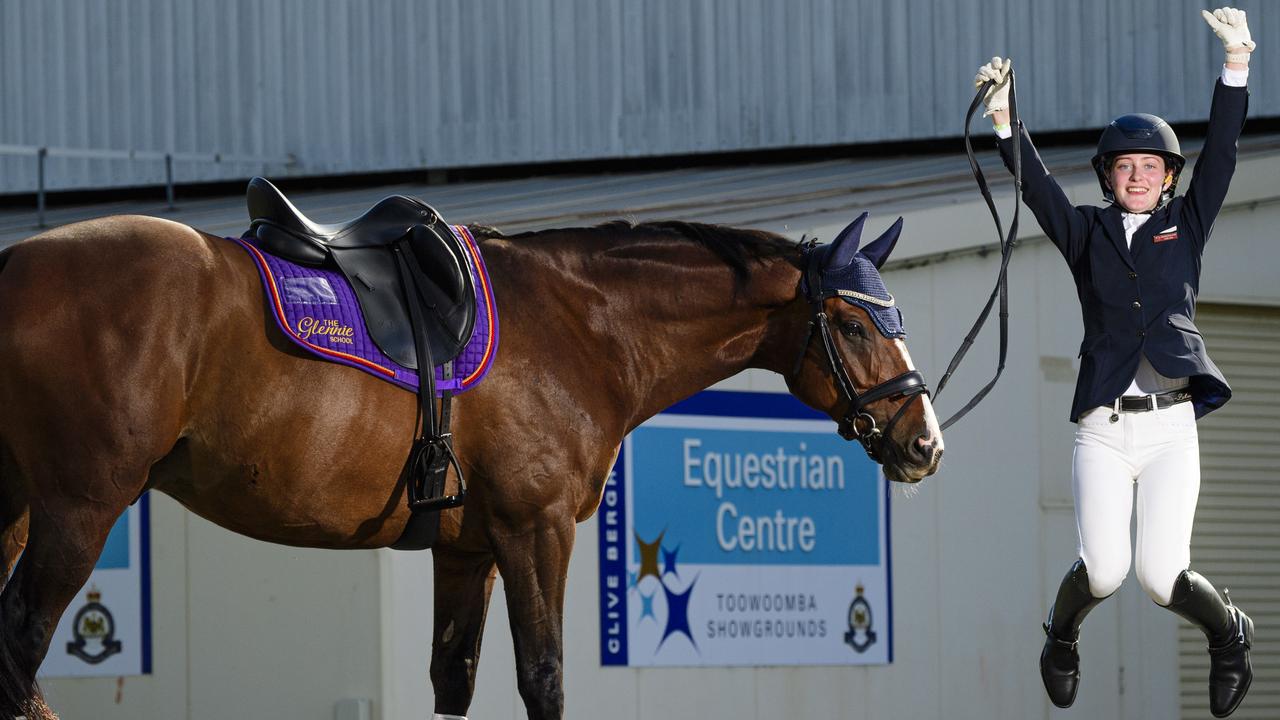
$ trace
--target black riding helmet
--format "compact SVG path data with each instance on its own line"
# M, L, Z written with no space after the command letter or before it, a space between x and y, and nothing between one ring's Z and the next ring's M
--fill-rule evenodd
M1173 180L1167 189L1163 191L1156 207L1162 206L1172 198L1181 172L1185 163L1176 134L1163 119L1150 114L1136 113L1121 116L1112 121L1104 130L1099 140L1096 153L1091 160L1098 177L1104 198L1111 203L1115 203L1115 197L1108 184L1107 177L1107 167L1111 158L1117 155L1146 152L1164 157L1168 168L1173 171Z

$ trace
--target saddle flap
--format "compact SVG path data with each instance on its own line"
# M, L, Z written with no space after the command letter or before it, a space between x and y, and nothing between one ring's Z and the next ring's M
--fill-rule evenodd
M432 281L429 287L438 294L434 297L423 297L424 300L442 307L460 304L473 293L471 278L463 251L451 232L443 233L447 238L441 236L435 227L419 226L410 241L410 248L423 274Z
M475 289L464 249L454 234L441 223L416 227L409 241L409 246L415 266L422 273L415 278L420 297L429 318L433 316L443 336L437 339L445 356L435 356L436 346L432 346L433 358L442 363L457 356L472 334L476 315Z
M410 317L405 302L420 302L423 309L428 345L435 365L455 359L471 337L476 315L476 303L471 273L453 232L440 233L432 227L420 227L413 232L408 244L419 297L408 299L403 289L398 265L393 254L384 248L329 248L330 253L341 270L352 282L372 339L393 360L409 369L419 370Z

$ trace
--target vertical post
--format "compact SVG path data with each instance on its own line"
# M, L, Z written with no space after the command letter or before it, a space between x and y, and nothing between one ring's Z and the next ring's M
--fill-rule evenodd
M166 182L166 188L167 210L175 210L174 201L173 164L172 153L166 153L165 158Z
M37 214L38 218L38 227L42 228L46 227L45 218L45 209L46 205L45 190L45 180L46 160L48 153L48 147L40 147L37 152L38 166Z

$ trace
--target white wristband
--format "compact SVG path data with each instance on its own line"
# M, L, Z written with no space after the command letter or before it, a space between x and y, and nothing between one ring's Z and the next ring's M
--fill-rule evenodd
M1248 64L1251 53L1245 52L1243 53L1227 53L1225 56L1226 62L1233 63Z

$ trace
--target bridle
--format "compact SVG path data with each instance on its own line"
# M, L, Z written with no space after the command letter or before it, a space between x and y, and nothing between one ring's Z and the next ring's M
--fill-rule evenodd
M882 462L879 446L912 402L929 393L925 379L918 370L910 370L859 393L851 379L837 350L830 328L830 320L822 305L827 298L840 296L836 289L825 289L822 284L822 256L816 250L816 243L812 242L802 246L804 267L800 287L812 310L809 327L793 369L792 376L797 376L815 333L819 336L837 387L848 403L847 409L839 424L841 436L858 440L871 459L878 463ZM877 401L898 396L907 397L883 429L878 426L873 416L866 411L867 406Z

